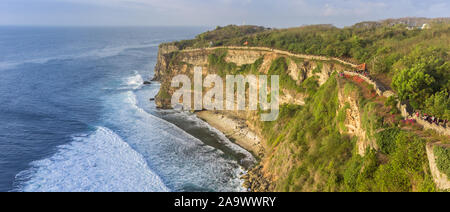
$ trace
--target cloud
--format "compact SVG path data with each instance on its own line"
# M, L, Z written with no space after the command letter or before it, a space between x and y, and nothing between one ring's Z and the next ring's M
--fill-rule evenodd
M416 0L283 0L3 0L0 4L0 24L5 24L5 20L12 24L19 24L27 22L39 24L118 25L206 25L211 26L243 23L279 27L329 23L339 26L350 25L360 21L377 20L394 17L415 16L435 17L440 16L447 16L450 9L449 3L445 0L432 0L426 1Z

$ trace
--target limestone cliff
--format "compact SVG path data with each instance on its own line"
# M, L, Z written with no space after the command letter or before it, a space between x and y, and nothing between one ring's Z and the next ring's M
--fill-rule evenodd
M358 140L356 144L358 152L361 156L365 155L367 149L378 149L376 142L374 138L369 138L366 131L363 127L361 118L362 114L357 97L351 93L345 93L344 88L340 87L338 94L339 107L342 109L345 114L345 118L344 123L345 127L340 129L341 133L347 133L353 136L356 136Z
M288 74L293 81L298 85L308 78L313 77L317 77L318 84L322 85L334 71L341 71L346 70L347 66L329 61L321 61L314 59L305 59L293 58L277 51L266 51L255 49L228 49L224 48L226 55L224 59L227 63L233 64L237 67L254 64L259 59L263 60L257 71L261 74L267 74L274 60L280 57L287 57L288 65ZM169 98L175 89L170 88L170 80L175 76L179 74L185 74L192 78L194 66L202 67L204 75L209 74L217 74L218 70L211 67L209 63L209 56L219 49L203 49L184 51L177 51L177 47L167 44L162 44L158 56L158 61L155 70L155 80L160 80L162 85L161 90L156 99L156 102L159 107L169 107L170 102ZM280 95L281 104L287 103L300 105L304 104L304 99L306 95L291 89L283 89Z
M155 73L154 80L159 80L163 77L159 74L163 73L166 73L166 69L167 71L169 67L169 59L167 58L169 54L178 50L178 47L168 44L161 44L159 47L159 49L157 57L157 63L155 67Z
M253 49L217 49L202 49L178 51L176 47L169 44L162 44L158 56L158 60L155 70L155 79L161 81L161 89L156 99L157 107L170 108L170 99L175 89L170 87L171 78L179 74L184 74L193 80L194 67L198 66L202 67L204 77L208 74L218 74L220 70L210 64L210 56L217 53L217 51L226 51L223 59L225 63L232 64L238 68L247 65L258 64L255 75L260 74L269 74L275 60L282 57L286 59L286 75L295 83L296 87L300 87L305 80L312 79L316 81L319 87L325 83L334 71L344 71L350 68L340 63L327 60L319 60L315 57L305 56L304 58L294 57L279 51L272 51ZM213 113L208 113L204 112L197 114L202 118L234 140L240 145L252 152L263 160L266 147L266 139L262 136L261 127L258 123L259 117L257 111L216 111ZM246 181L245 185L253 191L269 191L274 189L273 184L269 182L275 179L261 164L249 171L249 174L244 177ZM288 87L282 87L280 94L280 104L285 104L304 105L308 94ZM359 123L359 119L348 119L348 126L354 135L365 137ZM349 117L353 114L358 118L358 110L349 111ZM357 109L356 103L349 99L348 100L353 105L352 109ZM353 129L350 125L354 125Z
M312 80L321 88L328 87L322 98L324 107L331 108L328 112L338 113L344 111L343 127L339 127L340 134L356 137L358 153L364 157L367 149L378 149L377 144L372 136L367 136L378 129L370 129L370 133L363 125L364 120L360 99L351 93L345 92L343 87L339 84L332 86L329 82L337 79L333 73L347 71L352 68L344 64L326 59L322 60L315 56L295 57L279 51L239 48L229 49L225 48L178 50L172 45L162 45L158 54L158 62L155 69L155 79L161 81L161 89L156 99L157 107L169 108L172 94L176 88L171 88L170 84L173 77L179 74L187 75L192 81L195 66L202 67L204 77L208 74L217 74L221 76L225 74L268 74L273 73L273 68L278 58L283 58L286 64L283 68L283 81L289 81L290 86L281 86L280 97L280 104L304 105L309 96L308 92L301 87L308 81ZM288 172L293 169L294 165L303 163L290 153L297 151L303 151L304 148L314 150L317 144L312 142L308 147L297 147L293 144L287 144L277 148L270 147L263 131L263 127L259 121L258 111L216 111L198 114L216 128L261 159L261 163L249 171L245 178L245 186L254 191L266 191L281 190L274 182L278 181L283 177L288 176ZM309 169L308 174L314 182L302 189L308 191L320 190L317 182L321 181L321 173ZM221 60L219 65L229 69L222 73L217 64L211 64L215 60ZM281 164L271 164L271 158L278 158ZM251 67L249 72L240 72L246 67ZM279 122L278 127L283 128L284 123ZM280 135L278 140L285 139L284 135ZM380 94L384 95L385 91L378 89ZM310 134L304 139L311 139ZM275 165L280 168L274 171ZM380 86L373 86L377 89ZM302 172L307 170L297 170ZM276 151L276 155L272 153Z

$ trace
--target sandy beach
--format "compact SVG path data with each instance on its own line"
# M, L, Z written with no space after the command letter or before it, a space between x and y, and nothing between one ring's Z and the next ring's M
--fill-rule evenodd
M262 147L261 140L256 133L251 130L245 122L244 120L238 119L218 112L212 111L201 111L196 113L197 116L205 121L209 124L223 133L231 140L240 146L249 151L255 156L259 157L262 152Z

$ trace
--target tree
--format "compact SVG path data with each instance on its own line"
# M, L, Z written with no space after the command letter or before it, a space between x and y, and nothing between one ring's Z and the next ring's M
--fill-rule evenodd
M408 55L399 61L396 65L402 68L394 77L392 83L393 88L398 92L400 100L409 100L411 105L415 109L425 109L425 101L433 95L438 92L448 89L448 69L450 66L447 61L447 56L444 50L435 48L429 48L425 49L418 47Z
M426 68L426 64L419 63L410 68L404 69L394 77L392 85L396 89L401 100L409 100L411 105L416 109L421 108L426 99L430 97L434 92L433 87L436 87L435 83L436 81L428 72Z
M425 103L426 107L426 112L430 114L432 114L442 119L450 119L450 98L448 92L446 90L436 93L427 99Z

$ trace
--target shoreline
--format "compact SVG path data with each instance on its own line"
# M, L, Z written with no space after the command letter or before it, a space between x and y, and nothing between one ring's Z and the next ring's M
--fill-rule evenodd
M251 154L256 160L250 167L240 163L240 166L246 171L239 177L243 181L241 186L247 190L247 192L266 192L273 191L274 186L273 182L266 177L264 173L261 161L264 156L264 150L262 142L264 140L255 131L250 128L244 119L235 117L234 116L216 111L209 111L206 110L202 111L195 111L193 114L200 119L223 134L229 140ZM151 81L152 82L160 82L155 75ZM165 108L161 105L156 104L156 108L162 109ZM149 101L154 101L158 98L156 97ZM172 123L174 121L166 120Z
M226 115L222 113L211 111L199 111L194 113L196 116L204 121L224 134L229 140L238 145L244 149L252 154L255 158L260 159L263 151L262 147L261 140L257 134L251 130L243 120Z
M247 168L246 173L241 176L243 182L242 186L249 192L269 192L274 190L274 184L265 177L261 160L264 155L264 150L261 142L262 140L255 132L251 130L244 120L218 112L210 111L197 111L195 115L224 134L228 139L252 154L257 160L253 167Z

